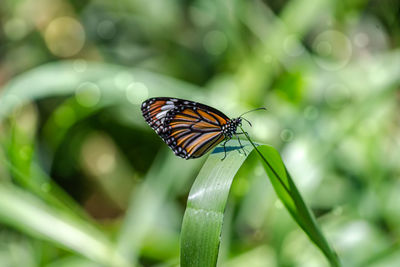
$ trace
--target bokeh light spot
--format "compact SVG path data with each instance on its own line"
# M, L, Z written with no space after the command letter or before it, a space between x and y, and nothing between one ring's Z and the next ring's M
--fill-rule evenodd
M280 201L282 200L277 199L274 204L277 209L283 209L284 207L282 202Z
M287 37L286 37L284 41L284 49L287 54L294 57L301 55L304 51L303 47L300 44L296 36L295 35L291 35Z
M98 86L95 84L91 82L85 82L78 86L75 96L77 101L80 105L81 105L85 107L92 107L96 105L100 100L101 96L101 92Z
M115 86L120 89L124 90L132 83L134 79L131 73L127 72L121 72L117 74L114 79Z
M148 89L145 84L138 82L134 82L129 85L126 90L126 96L129 102L130 102L133 104L140 104L145 100L148 98Z
M96 164L98 171L102 174L106 174L112 172L112 171L115 167L115 155L110 153L103 153L105 154L101 154L97 159Z
M321 41L316 45L316 49L317 53L323 56L330 56L332 52L332 48L331 44L327 41Z
M90 173L95 176L101 176L106 175L113 172L117 166L117 152L115 146L113 142L108 136L101 134L95 133L86 139L82 147L82 157L85 169Z
M283 141L285 142L289 142L293 140L294 134L292 130L288 129L283 129L281 132L280 136Z
M333 215L338 216L342 215L343 213L343 208L340 206L333 209Z
M324 97L326 102L330 107L335 108L341 108L350 101L350 91L345 85L338 83L337 83L327 87L324 93Z
M351 43L348 37L342 33L338 31L333 30L329 30L321 33L314 39L312 46L318 57L314 57L315 62L322 68L329 71L335 71L340 69L346 66L350 59L352 54L352 48Z
M216 13L214 9L210 9L206 10L204 8L192 6L191 8L190 6L189 12L191 19L193 22L195 24L201 27L204 27L209 25L213 23L215 19Z
M254 175L257 176L261 176L265 174L264 168L262 166L258 165L258 166L254 168Z
M251 121L253 125L253 133L255 137L261 140L266 140L274 138L279 135L280 131L280 129L278 121L273 119L269 117L265 117L261 116L257 117Z
M227 47L228 43L228 41L224 33L223 32L214 30L207 33L205 37L204 36L203 45L204 47L207 52L213 55L219 55L224 52Z
M85 34L84 30L82 26L76 19L69 17L59 17L50 22L46 29L45 34L45 38L46 44L49 49L54 55L62 57L68 57L76 55L83 47L85 42Z
M353 221L344 226L341 232L340 239L336 242L343 248L348 248L359 245L366 240L371 233L370 232L370 228L368 224L364 221Z
M367 34L360 32L361 33L357 33L354 37L354 44L359 47L362 48L366 47L369 43L369 38Z
M306 119L310 120L314 120L318 117L319 113L317 108L313 106L307 106L304 111L304 115Z
M114 22L113 22L109 20L104 20L98 24L97 31L98 34L101 38L106 39L111 39L115 36L116 32L116 28Z
M28 29L25 20L18 18L13 18L9 20L4 24L4 32L7 37L12 40L19 40L23 38L27 33Z
M87 64L86 60L82 59L76 59L75 61L74 59L73 65L73 69L77 72L82 73L80 72L85 72L87 68Z

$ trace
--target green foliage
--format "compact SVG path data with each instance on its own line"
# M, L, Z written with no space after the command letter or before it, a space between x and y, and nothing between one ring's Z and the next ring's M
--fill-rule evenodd
M225 160L221 161L223 151L216 153L217 148L210 156L202 168L190 192L183 222L181 238L181 266L216 266L218 255L220 239L224 214L228 196L232 183L234 177L246 158L242 154L234 153L229 153ZM287 171L277 151L271 146L263 145L256 147L253 142L249 149L249 143L243 145L247 151L248 155L252 152L254 147L277 194L295 220L303 229L310 238L321 250L326 255L332 266L339 266L338 258L327 242L316 223L314 218L305 204L294 183ZM236 142L231 146L227 147L228 150L236 151L240 151L240 144Z
M400 164L399 90L400 82L400 30L398 20L399 4L388 0L376 2L319 0L313 2L301 0L283 1L139 1L3 0L0 4L0 210L0 266L176 266L269 266L398 266L400 262L399 244L400 236ZM175 156L142 119L140 105L143 100L155 96L168 96L189 99L210 105L233 117L254 108L267 107L267 112L256 112L244 115L254 126L242 125L253 140L260 145L256 151L246 141L247 157L237 151L237 141L230 141L227 158L223 162L221 146L201 159L186 161Z

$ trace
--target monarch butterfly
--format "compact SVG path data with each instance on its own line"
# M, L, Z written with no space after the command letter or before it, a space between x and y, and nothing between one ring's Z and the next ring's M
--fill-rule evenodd
M251 125L249 121L241 117L231 119L220 111L209 106L199 103L182 99L163 97L156 98L151 98L143 102L141 106L142 114L146 121L172 150L176 155L185 159L197 158L202 156L224 140L223 146L225 154L223 160L226 156L226 152L225 145L234 135L237 136L237 127L242 126L242 118ZM241 144L239 139L240 146L243 148Z

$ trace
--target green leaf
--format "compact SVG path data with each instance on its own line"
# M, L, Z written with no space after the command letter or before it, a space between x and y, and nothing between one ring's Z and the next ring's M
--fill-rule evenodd
M0 96L0 121L6 116L15 108L27 102L51 96L66 96L75 94L78 101L86 108L97 108L109 105L126 105L132 110L132 105L138 107L143 99L147 97L163 95L184 97L193 99L198 101L205 100L201 88L180 81L169 77L136 68L129 68L110 64L88 63L85 71L77 71L75 67L74 61L62 61L60 62L46 64L26 72L14 78L2 88ZM140 84L140 90L134 86L134 84Z
M48 176L37 163L37 156L34 152L35 150L34 137L36 130L34 127L27 128L23 121L19 123L18 116L11 116L11 130L5 131L7 138L0 140L0 144L4 148L8 158L0 158L0 163L5 167L7 167L15 183L33 193L53 207L61 209L73 216L83 218L87 220L92 221L80 205L76 203L73 199ZM29 109L25 112L31 112Z
M317 224L315 218L305 203L300 194L284 164L278 152L273 147L264 145L257 148L246 132L242 131L255 149L260 157L264 168L278 196L285 206L293 218L315 244L324 254L330 262L332 266L339 266L339 260L336 253L331 247L322 233Z
M215 266L217 261L218 252L223 219L223 215L233 178L247 157L238 154L237 151L228 151L226 158L221 162L224 155L223 151L218 152L222 147L217 147L209 157L203 166L192 187L189 196L183 222L181 236L181 266ZM228 150L233 150L240 147L227 147Z
M99 263L109 266L127 266L125 260L118 254L115 251L114 245L98 230L82 220L78 220L60 211L46 205L36 197L19 189L14 186L2 183L0 186L0 223L6 224L30 235L44 239L58 246L64 247Z
M72 96L52 114L44 127L44 135L51 144L53 149L57 149L58 145L66 135L70 127L80 120L107 106L113 106L126 113L129 118L129 122L146 125L140 113L140 105L143 98L162 95L189 98L201 101L204 96L203 90L198 87L166 76L136 68L129 68L110 64L98 63L87 63L85 70L80 72L76 70L74 61L61 61L40 66L24 73L14 78L7 84L1 88L0 99L0 122L14 111L18 107L38 99L55 96ZM199 161L185 165L185 173L181 167L181 161L174 157L172 165L168 163L157 165L156 169L161 165L164 171L151 173L152 178L138 191L138 196L133 198L138 201L129 209L118 244L121 253L135 263L138 252L134 249L140 249L143 240L153 220L153 214L165 200L169 191L179 184L179 178L174 180L175 176L168 176L170 167L177 171L177 176L185 176L181 182L191 176L185 174L195 170L194 166L200 163ZM54 220L57 219L56 207L72 216L77 209L70 211L57 199L68 200L68 196L53 183L44 173L36 165L32 157L23 162L15 156L13 161L5 160L4 162L18 181L51 205L54 212ZM23 219L28 225L19 227L22 231L26 230L33 234L48 238L43 229L36 228L28 224L29 220ZM55 236L50 238L55 243L65 246L64 241L61 237ZM17 148L18 142L13 142L9 150L15 154L21 150ZM48 212L39 208L48 208L43 203L35 207L35 213ZM10 213L12 225L16 224L20 214ZM140 90L131 86L136 83L141 84L141 94L137 94ZM7 210L0 210L0 221L9 219L2 218L1 214L7 215ZM107 253L100 249L98 255L106 257ZM90 258L94 256L88 256L85 250L77 250ZM47 187L51 188L51 192L46 191ZM32 152L34 147L32 142Z
M225 160L221 161L224 154L222 147L217 147L209 157L200 172L190 192L183 221L181 237L181 266L216 266L225 207L232 182L234 177L246 158L243 153L239 154L236 150L240 148L239 144L231 141L227 150L233 150L228 152ZM273 147L266 145L261 145L256 148L250 139L252 146L246 142L247 157L255 149L278 196L294 219L309 237L326 256L332 266L339 266L339 261L335 253L326 240L319 228L313 215L305 204L292 179L286 169L279 154Z

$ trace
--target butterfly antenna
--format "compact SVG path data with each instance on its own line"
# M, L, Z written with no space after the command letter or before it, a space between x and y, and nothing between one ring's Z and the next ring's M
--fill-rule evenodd
M254 111L261 110L268 110L264 107L260 107L262 108L257 108L246 112L240 115L239 117L241 117L246 114Z
M242 117L240 118L244 120L247 122L248 122L248 123L252 128L252 124L250 123L251 122L246 119Z

